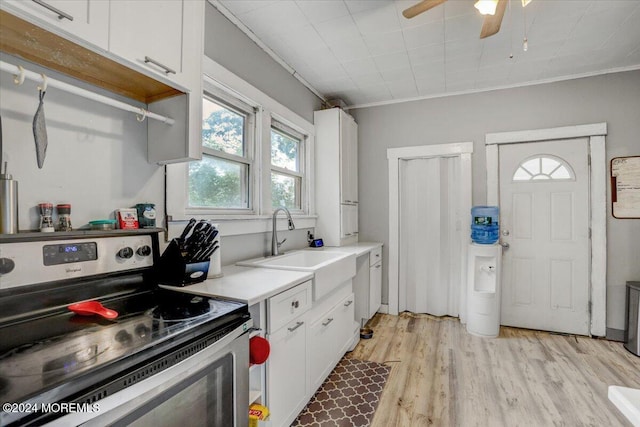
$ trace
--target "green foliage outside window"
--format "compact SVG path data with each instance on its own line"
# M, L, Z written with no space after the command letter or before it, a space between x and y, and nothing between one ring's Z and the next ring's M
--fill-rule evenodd
M247 182L248 168L245 164L203 155L203 160L189 163L189 205L193 207L248 208L248 198L246 186L242 185L243 181ZM205 114L209 113L203 121L202 138L204 147L239 156L244 156L244 117L206 99L203 104Z

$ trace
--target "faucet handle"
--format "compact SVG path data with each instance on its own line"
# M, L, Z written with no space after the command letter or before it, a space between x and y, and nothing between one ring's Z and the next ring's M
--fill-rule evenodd
M277 243L278 249L287 239L288 238L284 238L282 241L278 242Z

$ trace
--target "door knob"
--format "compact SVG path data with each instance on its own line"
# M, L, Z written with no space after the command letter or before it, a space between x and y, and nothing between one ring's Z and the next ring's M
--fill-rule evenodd
M510 233L509 230L503 230L502 233L503 236L509 236Z
M508 249L510 247L509 243L502 243L501 241L500 245L505 249Z

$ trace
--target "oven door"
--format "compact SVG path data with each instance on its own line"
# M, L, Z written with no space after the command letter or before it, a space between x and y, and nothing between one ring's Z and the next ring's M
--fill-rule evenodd
M246 323L217 342L176 365L95 403L92 412L79 412L60 417L47 426L67 426L72 425L95 426L182 426L246 427L248 422L249 382L249 340Z

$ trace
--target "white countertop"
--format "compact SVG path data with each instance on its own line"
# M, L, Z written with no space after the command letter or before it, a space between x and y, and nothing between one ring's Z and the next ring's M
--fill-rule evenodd
M633 426L640 427L640 389L636 389L618 386L609 386L608 391L608 399L619 409L621 413L627 417Z
M168 289L204 296L215 296L244 302L251 306L303 282L313 278L313 273L306 272L235 266L227 266L222 268L223 278L209 279L199 283L183 287L159 285Z
M342 252L353 253L357 257L365 254L379 247L383 246L383 243L379 242L360 242L350 245L335 247L330 247L326 246L321 248L308 248L305 250L322 251L329 251Z

